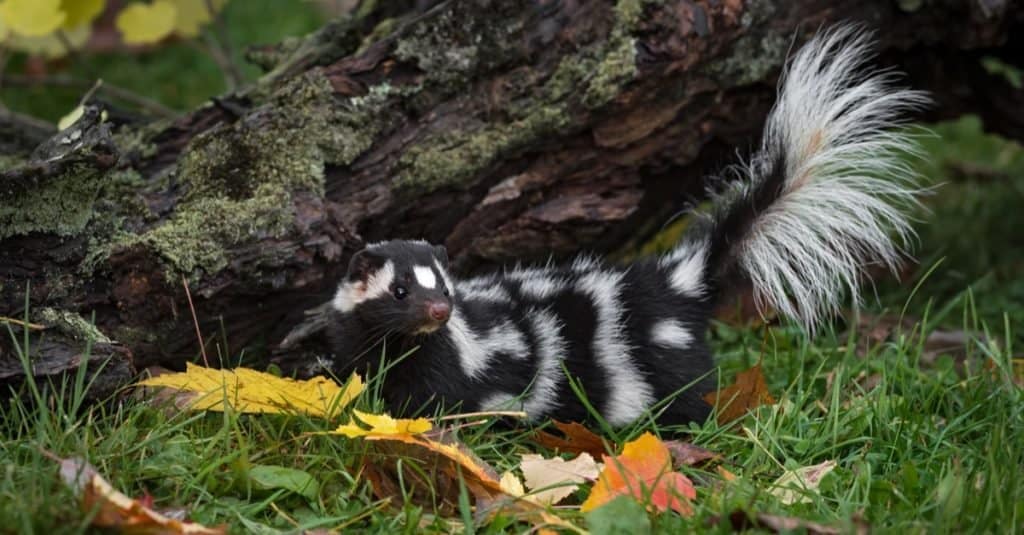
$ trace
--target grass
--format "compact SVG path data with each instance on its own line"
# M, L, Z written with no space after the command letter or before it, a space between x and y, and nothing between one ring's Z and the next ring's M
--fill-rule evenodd
M836 328L810 340L791 325L743 328L717 323L712 333L725 379L762 360L770 388L780 403L759 408L732 426L709 422L677 430L641 425L616 432L624 440L649 430L665 435L684 433L693 442L725 455L722 467L739 477L728 484L716 469L684 469L699 486L692 518L669 514L650 517L636 509L613 518L633 531L649 524L653 532L728 531L724 524L710 526L710 520L740 510L799 517L853 531L863 522L878 532L1015 532L1024 524L1024 390L1019 386L1021 362L1012 358L1020 346L1024 288L1020 248L1014 248L1024 174L1021 148L980 134L973 119L937 126L937 137L926 142L932 156L921 163L930 178L948 183L928 201L933 212L920 221L922 267L905 284L881 283L879 300L867 312L881 316L910 315L918 318L887 340L864 349L865 334ZM0 406L0 455L4 472L0 487L0 531L68 533L88 531L89 515L78 510L73 494L58 480L55 464L42 453L86 457L121 491L133 496L152 495L157 506L188 508L193 519L211 525L228 524L234 532L276 533L318 528L385 533L429 531L524 532L531 526L503 516L478 526L467 509L446 518L399 498L389 505L376 499L358 468L365 449L362 442L307 433L329 429L331 424L306 417L167 413L128 397L93 406L80 403L85 376L78 376L61 392L46 394L32 389ZM464 428L460 439L500 471L515 468L520 453L544 451L529 439L529 430L484 426ZM784 470L830 460L838 466L807 503L785 506L769 493L770 485ZM952 327L983 335L969 337L966 360L978 364L961 373L950 356L926 363L924 339L930 330ZM297 468L317 478L320 488L311 498L284 488L261 488L251 476L260 466ZM609 523L570 509L556 514L596 533ZM374 409L379 400L361 399L356 407ZM956 166L975 170L954 180Z

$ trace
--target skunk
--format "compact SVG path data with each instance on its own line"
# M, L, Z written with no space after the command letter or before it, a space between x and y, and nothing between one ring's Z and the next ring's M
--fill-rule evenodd
M668 425L705 420L712 409L701 397L715 388L714 363L705 335L715 304L727 290L752 283L757 303L798 321L810 331L838 309L846 292L859 301L858 276L867 265L878 262L894 270L912 233L904 213L916 203L914 175L901 160L901 153L915 152L911 138L897 129L902 115L927 103L925 94L893 86L894 73L866 70L873 44L861 31L846 27L817 35L788 62L758 151L749 161L731 170L739 177L712 198L710 211L698 215L679 244L667 254L618 266L587 255L566 264L508 269L462 281L450 273L445 248L420 241L389 241L372 244L355 254L332 302L329 329L337 373L381 374L381 393L393 412L404 415L433 410L523 410L529 419L585 420L594 410L611 426L623 426L643 417Z

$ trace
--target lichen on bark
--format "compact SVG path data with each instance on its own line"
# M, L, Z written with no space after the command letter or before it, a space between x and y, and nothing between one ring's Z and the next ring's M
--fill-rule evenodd
M607 36L563 58L547 78L534 80L540 87L525 82L514 88L519 94L507 95L508 108L503 110L506 120L502 121L500 113L481 121L468 121L461 129L434 134L408 149L400 160L401 171L395 177L396 185L410 193L435 190L446 187L463 188L470 184L475 176L496 162L554 135L561 134L571 122L571 115L600 109L610 103L636 75L635 39L629 32L634 26L642 8L642 1L619 2L626 6L616 10L616 18ZM442 79L449 81L457 79L445 73ZM532 73L523 75L529 80Z

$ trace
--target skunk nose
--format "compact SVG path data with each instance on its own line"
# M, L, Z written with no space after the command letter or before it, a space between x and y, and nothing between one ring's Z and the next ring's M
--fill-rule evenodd
M427 303L427 312L431 318L437 321L444 321L448 319L450 314L450 306L446 303L441 301Z

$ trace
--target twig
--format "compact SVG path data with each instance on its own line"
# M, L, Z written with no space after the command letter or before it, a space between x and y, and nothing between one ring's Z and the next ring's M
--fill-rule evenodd
M0 322L5 323L15 324L27 328L31 330L43 330L47 328L45 325L31 323L16 319L4 316L0 316Z
M506 416L518 418L527 418L527 413L523 411L482 411L480 412L473 412L448 415L437 418L438 421L443 421L493 416Z
M244 78L239 67L235 61L233 49L223 16L223 11L217 12L214 8L212 0L205 0L205 4L213 20L212 25L216 30L205 35L212 55L224 73L229 90L234 90L243 84Z
M165 118L177 118L181 113L156 101L120 87L104 82L99 89L101 92L134 105L155 115ZM6 74L4 81L14 85L22 86L45 85L59 87L91 89L96 83L64 75L57 75L37 77L14 74Z
M182 279L189 306L193 320L198 340L200 345L201 354L205 366L209 369L209 364L205 350L205 343L202 336L194 306L191 296L190 291L186 277L183 274Z

